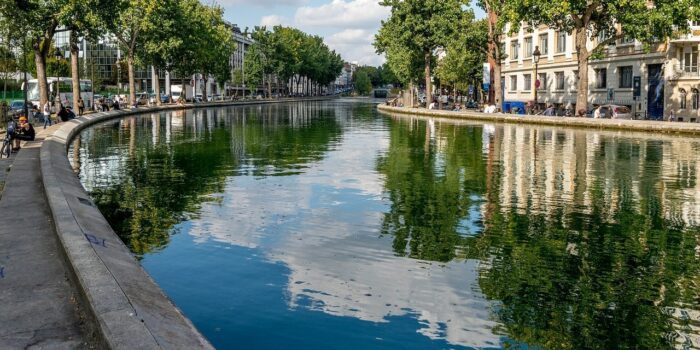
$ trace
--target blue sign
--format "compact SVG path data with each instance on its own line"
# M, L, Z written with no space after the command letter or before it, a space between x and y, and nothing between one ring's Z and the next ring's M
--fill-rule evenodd
M483 90L487 92L488 90L489 92L490 84L488 83L483 83L482 86Z
M474 88L476 88L472 85L469 85L468 89L469 91L469 95L473 95L474 93Z

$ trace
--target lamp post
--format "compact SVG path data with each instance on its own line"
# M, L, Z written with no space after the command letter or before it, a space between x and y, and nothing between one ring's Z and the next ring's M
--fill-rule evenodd
M57 113L58 113L62 104L60 96L60 69L57 69L57 73L56 92L56 97L58 101L56 112ZM59 62L63 57L58 46L55 49L54 56L57 62Z
M540 84L538 77L538 64L540 59L541 53L538 46L535 46L535 49L533 53L534 71L535 84L534 93L534 109L538 111L538 91Z

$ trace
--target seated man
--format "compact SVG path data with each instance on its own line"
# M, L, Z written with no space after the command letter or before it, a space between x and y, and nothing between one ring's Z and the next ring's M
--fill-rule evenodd
M35 131L32 125L28 122L27 117L23 116L19 118L19 125L14 132L13 138L15 142L13 149L15 151L20 150L20 141L33 141L35 138Z
M77 118L76 117L75 113L72 111L72 107L71 106L67 106L69 107L66 107L67 112L67 116L68 120L73 119Z

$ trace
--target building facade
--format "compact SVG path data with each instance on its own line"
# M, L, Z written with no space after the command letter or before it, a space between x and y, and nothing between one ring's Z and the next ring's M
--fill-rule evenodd
M502 63L503 111L511 111L515 108L522 112L527 104L535 101L535 86L539 83L536 102L540 110L551 104L563 111L568 106L575 111L577 90L578 68L573 36L565 32L553 30L545 26L533 27L523 26L517 33L506 36L504 43L506 58ZM589 109L597 105L612 104L628 106L637 118L654 119L667 118L666 110L672 108L665 93L667 82L668 43L659 43L645 45L637 41L623 39L605 47L600 58L589 60L588 83L588 95ZM536 68L533 57L534 48L539 48L541 55ZM596 39L587 43L590 51L598 44Z
M700 86L700 75L698 69L698 53L700 46L700 22L696 21L691 23L691 33L677 39L670 40L669 45L665 72L666 90L665 109L669 110L668 116L670 117L670 111L673 111L673 116L676 120L694 122L700 121L700 98L699 94Z

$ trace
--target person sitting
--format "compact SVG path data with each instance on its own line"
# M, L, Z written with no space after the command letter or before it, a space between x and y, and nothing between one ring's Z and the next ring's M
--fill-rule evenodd
M29 123L26 117L24 116L19 118L19 125L15 131L12 137L15 143L12 151L18 151L20 148L20 141L33 141L35 138L35 131L31 123Z
M550 104L546 110L544 111L543 115L546 116L555 116L556 113L555 112L554 106Z
M70 106L66 107L66 108L68 120L75 119L76 117L75 113L72 111L72 107Z
M454 111L461 111L462 109L460 104L455 104L453 110Z
M69 120L69 117L67 109L63 106L61 104L59 112L57 114L58 120L62 121L60 122L65 122Z
M437 101L435 100L433 100L430 104L428 108L429 110L433 110L437 108Z

